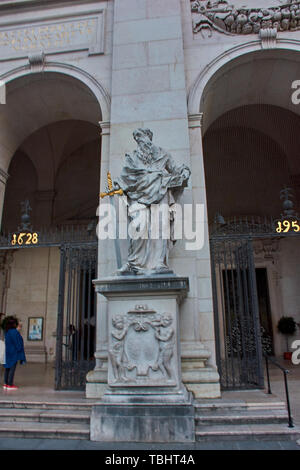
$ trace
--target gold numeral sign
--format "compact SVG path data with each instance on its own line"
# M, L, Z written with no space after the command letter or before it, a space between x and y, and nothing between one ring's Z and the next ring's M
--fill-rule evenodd
M282 221L278 221L278 225L275 232L280 233L284 232L284 233L292 231L295 232L299 232L300 230L300 226L297 220L295 221L284 220L281 222Z
M38 233L22 232L20 233L16 233L12 234L12 238L11 243L12 246L19 245L17 246L28 245L34 245L38 244Z

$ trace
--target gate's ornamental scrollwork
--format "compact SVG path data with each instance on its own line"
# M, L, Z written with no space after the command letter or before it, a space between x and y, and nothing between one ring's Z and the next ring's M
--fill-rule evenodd
M272 29L283 32L286 31L296 31L300 30L300 1L291 0L280 5L268 8L237 8L226 1L222 0L197 0L191 2L191 9L194 14L193 19L193 31L196 33L201 32L202 36L205 30L208 32L208 36L211 36L213 30L229 35L241 34L245 35L250 34L257 34L263 29Z
M173 318L171 314L159 314L145 306L136 306L134 310L130 311L124 315L116 315L112 317L111 330L111 344L109 349L109 353L113 377L112 384L127 383L147 385L150 380L150 374L152 374L151 382L157 381L162 385L170 384L174 378L174 372L172 364L172 358L174 353L175 339L173 324ZM132 370L133 374L129 374Z

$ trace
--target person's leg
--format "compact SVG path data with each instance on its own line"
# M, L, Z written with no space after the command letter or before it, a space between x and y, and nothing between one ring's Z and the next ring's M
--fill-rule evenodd
M12 386L13 384L14 376L16 368L17 363L15 363L9 370L8 376L8 380L7 385Z
M7 385L8 383L9 370L10 370L9 368L5 368L4 380L4 384Z

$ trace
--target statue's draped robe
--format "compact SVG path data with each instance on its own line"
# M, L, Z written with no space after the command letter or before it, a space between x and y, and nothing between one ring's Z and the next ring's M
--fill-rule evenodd
M131 222L141 216L141 210L144 214L143 221L147 220L147 225L146 230L148 238L144 238L130 239L128 255L128 265L132 271L139 273L154 271L158 271L168 270L168 255L170 240L162 238L160 235L158 239L151 239L151 210L150 206L153 204L159 205L166 204L168 207L175 203L175 198L177 190L185 183L189 176L190 172L187 166L183 165L176 165L171 156L162 149L153 145L149 159L146 160L139 151L134 151L132 155L126 154L125 159L125 163L120 178L116 181L127 196L129 205L128 214ZM185 169L188 173L188 177L181 175Z

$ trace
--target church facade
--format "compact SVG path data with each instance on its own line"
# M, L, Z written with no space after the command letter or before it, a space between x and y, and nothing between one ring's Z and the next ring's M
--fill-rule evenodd
M291 340L299 338L298 326L288 345L277 327L280 317L292 317L296 325L300 322L300 264L300 162L299 157L300 91L300 1L288 0L242 0L74 0L1 0L0 5L0 171L1 241L0 309L6 315L16 315L21 322L28 360L35 362L53 362L56 369L55 388L85 388L87 398L101 398L107 386L108 341L107 300L94 292L93 279L111 276L116 270L115 240L97 238L100 192L107 191L107 171L115 179L120 176L126 153L132 153L136 147L132 134L138 128L151 129L153 142L171 155L176 164L188 167L192 173L180 200L181 205L193 207L192 219L198 206L205 209L198 229L203 241L193 249L186 249L187 240L192 245L193 239L178 239L170 253L169 264L175 275L189 277L189 291L179 307L182 382L198 398L217 398L222 390L262 386L263 352L280 357L291 348ZM120 256L126 258L126 240L120 240Z

